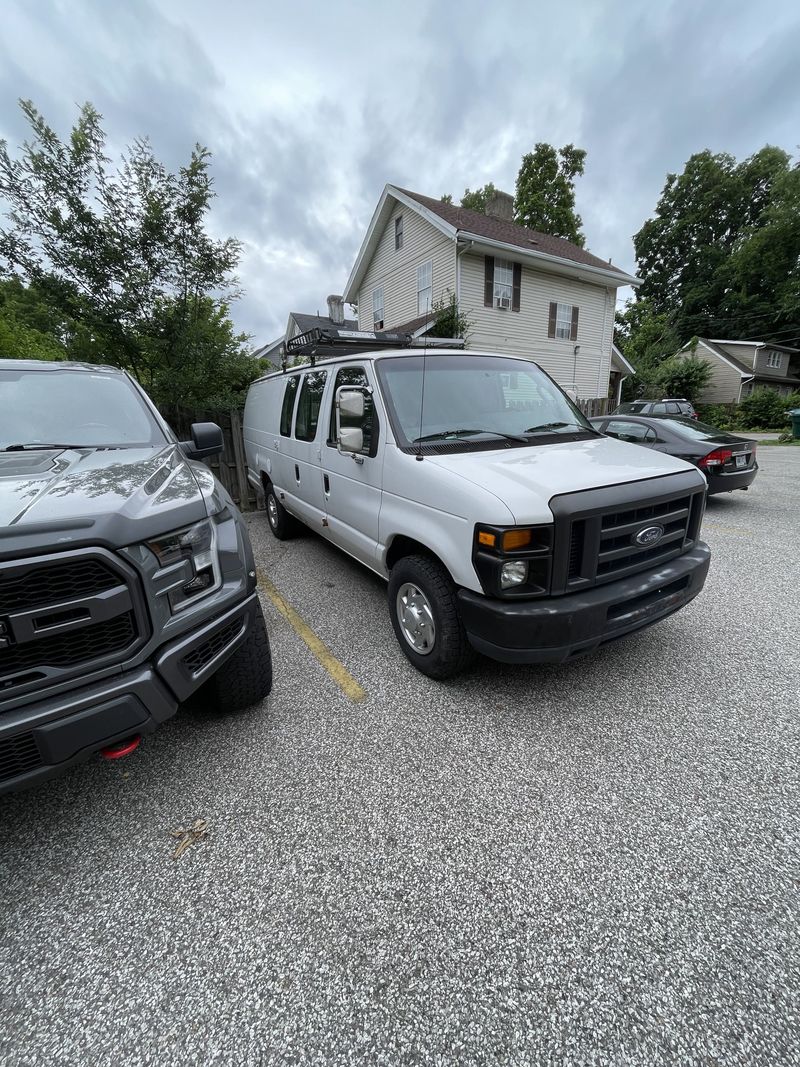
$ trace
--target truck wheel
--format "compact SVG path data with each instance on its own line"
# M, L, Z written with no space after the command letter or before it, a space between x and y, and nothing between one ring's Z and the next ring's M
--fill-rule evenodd
M448 572L437 560L424 556L410 556L402 559L392 568L388 589L388 601L391 620L398 642L410 662L421 672L435 679L449 678L461 672L473 656L459 613L455 587Z
M286 510L276 497L274 488L271 484L265 493L265 502L267 515L271 531L278 540L287 540L295 535L297 528L297 521Z
M268 634L260 605L256 611L251 628L245 640L207 683L206 696L214 702L218 710L226 713L240 711L263 700L272 689L272 664Z

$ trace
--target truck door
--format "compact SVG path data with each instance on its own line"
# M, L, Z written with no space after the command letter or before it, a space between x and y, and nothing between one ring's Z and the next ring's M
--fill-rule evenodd
M328 523L327 534L331 541L368 566L374 566L377 551L386 427L381 426L375 402L375 385L370 364L349 364L337 368L326 406L326 428L327 440L322 450L322 484ZM364 452L357 457L337 452L336 441L335 397L337 388L351 385L371 388L374 392L368 397L364 433Z
M288 509L314 529L322 530L325 507L320 474L320 457L323 433L320 423L320 413L328 370L307 370L302 376L295 411L292 438L282 441L285 446L285 457L288 474L284 488Z

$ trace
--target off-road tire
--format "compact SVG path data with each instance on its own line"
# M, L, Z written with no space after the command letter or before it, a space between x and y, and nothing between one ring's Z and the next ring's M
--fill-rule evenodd
M388 603L390 618L400 647L411 663L422 673L434 679L441 680L455 676L467 666L475 654L469 643L459 613L455 586L448 572L439 561L431 557L416 555L403 558L397 562L391 571L388 588ZM435 627L433 649L425 655L416 652L403 633L397 611L397 593L405 583L414 583L423 592L430 605Z
M298 522L293 516L289 514L277 498L274 488L271 484L265 491L265 504L269 526L275 538L282 541L291 539L298 532Z
M272 685L272 666L270 646L266 625L259 605L255 611L250 629L244 641L208 682L205 696L215 704L217 710L226 713L237 712L260 702L270 693Z

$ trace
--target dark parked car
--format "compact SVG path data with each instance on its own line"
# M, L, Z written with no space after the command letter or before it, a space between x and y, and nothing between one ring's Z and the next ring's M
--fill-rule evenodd
M645 446L691 462L701 469L707 477L709 495L748 488L755 478L758 469L755 442L720 430L693 419L681 416L654 416L646 417L615 414L591 419L592 426L620 440Z
M135 380L117 369L91 365L0 359L0 794L49 777L101 749L111 758L124 754L176 712L179 704L201 689L209 706L231 712L260 701L271 689L271 662L267 633L257 594L254 560L244 521L227 492L199 458L222 452L222 431L212 423L194 424L191 441L179 442Z
M684 398L665 398L659 401L649 400L634 401L621 404L611 413L615 415L624 414L645 415L681 415L689 418L696 419L697 415L692 404Z

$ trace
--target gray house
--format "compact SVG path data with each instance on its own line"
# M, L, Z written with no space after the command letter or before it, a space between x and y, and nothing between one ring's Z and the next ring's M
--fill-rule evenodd
M737 404L757 388L768 387L784 395L800 390L800 378L793 371L800 363L800 350L768 342L719 340L699 338L694 346L691 341L680 349L677 355L687 357L693 354L709 363L712 369L711 381L699 399L702 403Z

